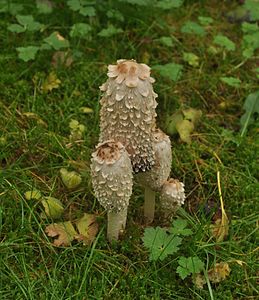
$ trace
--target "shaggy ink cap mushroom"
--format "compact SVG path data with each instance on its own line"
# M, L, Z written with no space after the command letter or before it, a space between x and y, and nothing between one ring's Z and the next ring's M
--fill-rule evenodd
M154 80L150 75L150 68L144 64L139 64L133 60L118 60L116 65L112 65L108 66L108 80L99 88L104 92L101 100L100 123L100 143L110 139L121 142L125 147L130 157L132 164L135 173L148 171L154 164L154 159L153 138L152 131L156 125L156 108L157 104L156 99L157 95L153 90L152 84Z
M95 152L92 155L91 165L92 181L95 194L101 205L109 212L111 211L116 213L126 209L128 206L130 197L132 193L133 177L132 173L133 173L130 159L124 147L120 142L117 142L110 140L98 145Z

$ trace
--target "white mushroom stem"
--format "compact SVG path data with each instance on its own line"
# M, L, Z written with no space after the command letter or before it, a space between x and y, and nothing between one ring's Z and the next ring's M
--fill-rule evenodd
M148 187L145 187L144 204L144 216L146 220L147 223L149 223L153 222L154 218L155 208L155 195L157 194Z
M113 241L114 240L118 240L120 233L125 229L127 217L127 208L119 212L115 212L111 211L107 213L108 220L107 231L107 238L109 242Z

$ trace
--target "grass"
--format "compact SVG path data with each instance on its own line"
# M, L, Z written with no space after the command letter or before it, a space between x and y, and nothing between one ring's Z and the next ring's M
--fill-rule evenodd
M98 37L95 33L104 26L102 11L91 22L94 31L92 40L79 39L72 42L72 50L81 51L80 59L75 59L70 69L62 66L54 70L61 81L60 87L44 94L39 87L53 68L51 64L52 51L39 53L35 60L26 63L18 59L15 48L39 40L40 36L32 33L16 34L7 31L6 26L16 20L8 14L1 14L0 27L1 42L0 106L0 299L7 299L192 299L258 299L258 290L256 286L258 272L256 234L258 219L258 169L256 161L258 148L257 137L258 130L252 125L244 138L239 137L239 121L244 100L249 93L259 89L255 74L256 56L245 62L241 52L241 33L240 24L230 24L222 14L232 9L232 5L225 2L218 7L217 1L189 1L178 9L153 17L154 10L150 9L151 13L137 9L135 14L123 7L118 7L129 20L123 24L124 34L107 38ZM185 242L179 255L198 255L209 269L216 262L224 261L229 263L231 270L230 276L218 284L211 284L211 288L197 289L190 278L182 281L176 273L178 255L168 257L164 262L148 262L148 254L141 240L144 229L142 218L143 192L136 187L131 200L127 229L118 245L109 245L105 239L106 221L105 213L96 200L92 192L89 168L91 154L98 140L99 128L99 86L105 81L106 66L120 58L131 58L153 65L174 62L184 64L183 77L175 83L153 72L156 79L155 90L159 95L158 122L161 127L167 114L178 108L191 107L202 110L203 116L194 134L190 145L184 144L176 137L172 137L173 151L172 176L185 182L187 198L183 214L190 222L195 234ZM66 207L65 220L84 211L97 214L100 230L94 243L89 248L77 243L67 247L54 247L44 232L45 227L53 221L41 218L41 210L36 202L24 200L24 192L36 187L42 194L59 198ZM216 171L220 172L222 193L226 211L230 220L230 231L228 237L218 244L211 236L209 228L220 205ZM45 36L58 29L64 36L68 36L69 26L78 21L78 15L65 9L44 19L42 15L36 19L51 25L41 34ZM205 37L180 33L180 29L184 22L190 20L196 21L200 15L213 17L214 21ZM211 55L207 50L214 36L219 33L225 34L238 45L236 51ZM81 173L83 182L77 190L67 191L60 180L59 171L64 166ZM74 118L86 126L83 138L71 143L69 121ZM200 65L195 69L182 61L182 52L194 52L200 59ZM243 82L239 88L230 87L218 79L223 76L236 76ZM161 37L173 35L174 47L168 47L155 41ZM29 0L24 14L34 13L33 2ZM79 109L84 106L92 108L94 113L84 115ZM33 112L37 119L26 117L25 112ZM153 226L160 225L158 215Z

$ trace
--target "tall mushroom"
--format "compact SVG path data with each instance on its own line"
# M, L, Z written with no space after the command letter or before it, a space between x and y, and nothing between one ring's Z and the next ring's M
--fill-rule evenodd
M125 227L127 214L127 209L132 189L132 178L135 173L136 180L145 187L145 197L144 214L149 221L152 221L154 217L155 201L155 192L163 192L163 186L167 181L170 173L171 161L171 146L169 137L164 134L161 130L156 128L156 108L157 104L156 99L157 95L153 90L154 79L150 75L150 68L144 64L139 64L133 60L117 60L117 65L108 65L108 79L100 88L103 93L103 96L100 101L101 105L100 116L100 131L99 144L92 156L92 162L91 166L95 195L108 212L108 229L107 234L109 240L117 239L121 229Z

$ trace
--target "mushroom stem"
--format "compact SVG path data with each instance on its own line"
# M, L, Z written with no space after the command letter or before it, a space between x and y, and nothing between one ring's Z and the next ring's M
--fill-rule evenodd
M119 235L121 231L125 229L127 216L127 208L123 210L122 210L119 212L115 212L111 211L107 213L108 218L107 233L107 237L109 241L110 242L114 240L118 240Z
M156 193L148 187L145 187L144 204L144 215L147 222L147 223L151 223L154 219L155 205L155 197Z

